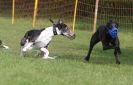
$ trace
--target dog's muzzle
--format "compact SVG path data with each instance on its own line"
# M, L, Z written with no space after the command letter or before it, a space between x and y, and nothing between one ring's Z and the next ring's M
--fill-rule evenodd
M69 39L71 39L71 40L76 38L76 34L74 33L70 35Z
M74 32L70 32L72 33L64 33L63 35L72 40L75 39L76 36Z
M112 29L108 29L108 32L112 39L115 39L117 37L118 33L118 29L115 27L110 28Z

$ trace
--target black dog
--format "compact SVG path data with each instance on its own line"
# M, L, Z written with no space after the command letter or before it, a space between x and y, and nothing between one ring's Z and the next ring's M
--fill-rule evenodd
M99 42L101 41L102 42L103 50L112 49L114 49L114 53L116 61L116 64L120 64L119 56L121 53L119 39L117 33L118 35L118 23L115 22L111 20L109 20L106 25L100 25L97 30L92 36L91 38L89 51L86 57L85 58L86 61L89 61L90 57L90 55L94 46L95 45Z

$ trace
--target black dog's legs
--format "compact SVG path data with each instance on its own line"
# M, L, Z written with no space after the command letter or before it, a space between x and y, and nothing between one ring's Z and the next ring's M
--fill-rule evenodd
M119 48L115 48L114 52L116 63L116 64L120 64L119 56L121 54L118 52Z
M87 56L85 58L86 61L89 61L90 57L90 55L95 44L96 44L100 41L97 33L95 33L92 37L90 43L89 51L88 52Z
M120 64L119 56L121 53L120 46L118 45L120 45L118 37L117 37L115 42L116 46L115 45L114 53L116 61L116 64Z

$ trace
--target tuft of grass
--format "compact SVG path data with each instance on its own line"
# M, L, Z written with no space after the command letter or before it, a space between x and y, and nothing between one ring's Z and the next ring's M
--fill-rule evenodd
M77 36L75 40L68 40L68 39L61 36L56 36L52 41L49 48L50 54L50 56L58 56L57 59L53 60L44 60L40 57L38 57L34 55L36 53L29 53L27 57L20 57L19 54L19 43L21 38L27 30L32 29L31 24L27 21L23 20L18 20L18 22L13 25L10 23L11 19L0 18L0 39L2 39L6 45L10 46L10 50L0 49L0 85L132 85L133 77L133 66L132 68L133 62L133 56L132 58L133 52L133 46L132 41L133 43L132 33L120 32L119 35L121 44L122 54L120 60L121 58L121 65L116 65L115 63L115 59L113 54L113 50L103 51L102 52L101 43L97 44L94 49L91 56L90 62L87 63L83 62L83 60L87 53L89 45L90 38L92 33L88 31L78 30L75 31Z

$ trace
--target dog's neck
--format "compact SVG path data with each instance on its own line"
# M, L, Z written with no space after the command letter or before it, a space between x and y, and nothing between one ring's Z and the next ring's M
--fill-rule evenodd
M61 31L57 28L59 27L54 27L53 25L53 33L54 37L56 35L61 35Z
M56 35L60 35L61 33L59 29L57 28L59 27L53 26L53 34Z
M43 31L47 31L47 35L52 37L56 35L60 35L61 34L60 30L56 27L55 27L52 26L47 28Z

